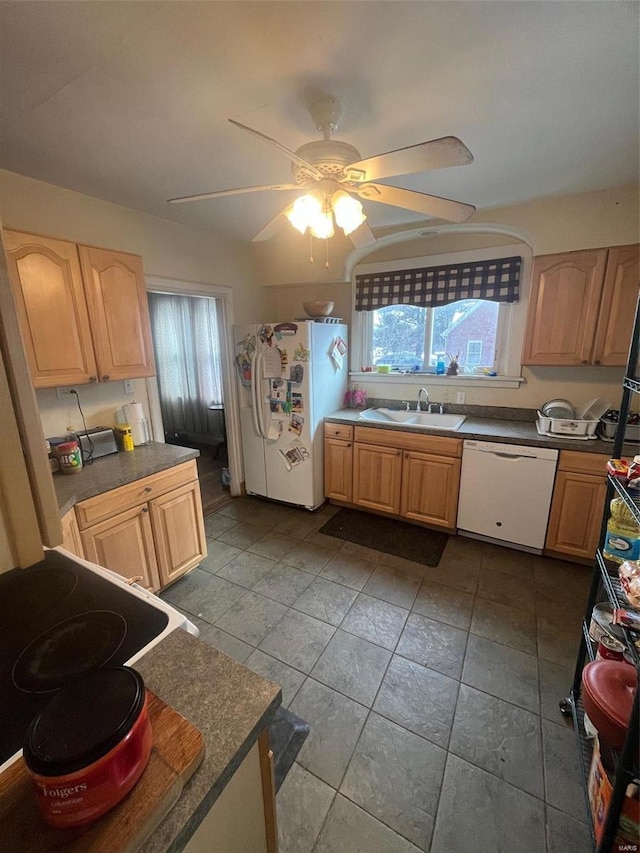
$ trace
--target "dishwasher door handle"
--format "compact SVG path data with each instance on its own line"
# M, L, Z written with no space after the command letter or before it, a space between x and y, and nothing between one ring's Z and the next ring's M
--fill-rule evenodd
M529 459L536 458L523 454L512 454L500 452L491 452L491 456L492 455L502 458L511 460L511 459L515 460L520 459Z

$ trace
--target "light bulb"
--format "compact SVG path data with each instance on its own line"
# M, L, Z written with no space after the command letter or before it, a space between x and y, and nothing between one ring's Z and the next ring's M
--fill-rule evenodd
M333 218L330 208L327 210L320 210L315 215L310 227L312 235L319 239L328 239L334 235Z
M345 235L348 235L360 226L365 221L366 216L363 212L362 206L360 202L342 190L339 190L333 195L331 203L338 226L343 229Z
M307 227L311 227L316 218L322 215L322 201L313 194L308 194L298 198L286 214L287 217L293 226L303 234L305 233Z

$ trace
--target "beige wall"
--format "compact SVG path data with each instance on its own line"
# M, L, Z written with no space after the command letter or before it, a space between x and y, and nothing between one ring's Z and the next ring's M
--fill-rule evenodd
M252 257L246 246L217 238L215 234L185 227L169 221L0 169L0 210L5 227L137 253L142 255L146 274L233 288L235 322L259 321L267 303L265 290L257 286ZM92 386L80 386L80 397L88 426L112 425L115 409L133 398L125 394L121 381ZM55 390L48 389L37 392L44 434L48 436L60 434L69 424L80 430L82 423L77 407L56 399ZM134 398L148 408L146 382L137 379Z
M481 211L474 216L472 223L491 223L517 230L529 241L535 254L542 254L633 243L640 239L639 204L639 187L633 186L571 196L545 198L514 206ZM430 379L432 398L454 403L457 390L465 390L466 403L473 404L534 408L554 396L567 397L578 406L597 396L609 399L616 407L619 400L622 369L596 367L562 368L521 368L526 381L516 389L494 387L462 388L442 379ZM272 284L268 291L277 308L277 317L303 316L302 301L329 299L335 302L334 314L351 322L351 283L314 281L307 261L305 281L303 259L299 256L294 269L297 283ZM513 238L490 235L447 235L399 243L367 256L364 263L433 255L486 247L513 244ZM359 376L358 383L367 389L370 396L394 399L415 399L416 383L368 383ZM269 272L282 275L281 281L291 281L281 252L277 263L272 259ZM511 345L520 352L523 331L520 327ZM524 282L521 315L526 309L529 282ZM295 241L295 233L287 238Z

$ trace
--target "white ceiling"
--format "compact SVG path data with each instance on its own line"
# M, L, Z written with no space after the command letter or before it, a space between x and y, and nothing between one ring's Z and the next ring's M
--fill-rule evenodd
M346 109L336 136L357 147L364 157L446 135L458 135L476 156L472 165L394 179L387 182L488 207L549 195L574 193L637 182L639 157L639 4L635 2L492 2L428 2L342 2L97 2L0 2L0 167L179 222L218 230L247 241L296 195L272 192L222 198L186 205L168 206L169 197L240 186L289 182L290 162L277 150L228 124L230 116L293 148L319 138L306 107L319 94L338 96ZM415 221L417 214L365 201L369 224L375 228Z

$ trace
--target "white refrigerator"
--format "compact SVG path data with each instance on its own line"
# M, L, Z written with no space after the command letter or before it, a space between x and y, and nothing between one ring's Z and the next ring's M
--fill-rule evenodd
M240 404L240 420L246 492L313 510L324 502L323 439L323 418L343 407L348 375L347 327L341 324L307 321L282 322L234 326L235 362Z

